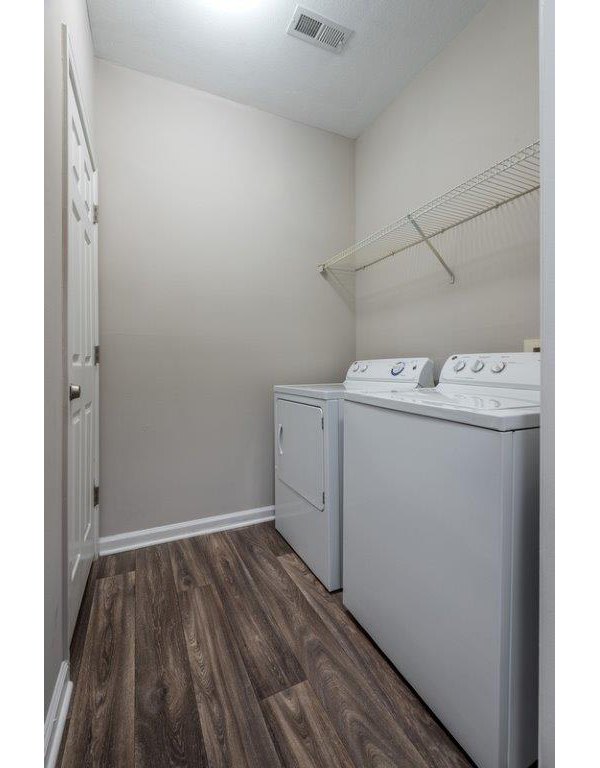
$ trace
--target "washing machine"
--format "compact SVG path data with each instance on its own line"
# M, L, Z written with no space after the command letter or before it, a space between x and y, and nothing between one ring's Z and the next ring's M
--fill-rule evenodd
M437 388L409 393L347 393L344 408L344 604L480 768L529 768L537 756L538 535L540 354L500 354L454 355L445 362Z
M274 390L275 460L275 527L329 591L341 588L342 475L343 441L343 400L348 392L386 391L399 393L433 385L433 365L431 360L423 358L395 358L389 359L356 361L350 366L344 383L305 385L275 385Z

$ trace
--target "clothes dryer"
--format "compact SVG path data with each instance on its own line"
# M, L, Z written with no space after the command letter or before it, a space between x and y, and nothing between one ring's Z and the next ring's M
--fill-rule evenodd
M393 358L389 359L356 361L350 366L344 384L278 385L274 387L275 428L275 521L277 529L329 591L341 588L342 472L343 444L343 400L348 392L408 392L424 386L432 386L433 362L425 358Z

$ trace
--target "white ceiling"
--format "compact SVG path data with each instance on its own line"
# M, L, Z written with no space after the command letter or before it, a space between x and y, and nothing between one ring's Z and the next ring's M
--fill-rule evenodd
M471 17L485 5L486 0L303 0L299 4L356 31L340 55L313 46L285 33L297 3L293 0L87 0L97 56L113 62L206 91L348 137L356 138L400 92L410 79L466 26Z

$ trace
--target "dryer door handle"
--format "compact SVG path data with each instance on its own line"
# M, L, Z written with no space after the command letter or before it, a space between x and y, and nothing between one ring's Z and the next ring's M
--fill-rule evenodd
M278 426L278 433L277 442L279 455L282 456L283 454L283 425L281 422Z

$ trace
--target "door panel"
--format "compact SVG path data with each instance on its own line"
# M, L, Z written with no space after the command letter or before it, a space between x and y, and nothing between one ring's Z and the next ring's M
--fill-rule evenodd
M324 445L323 412L320 407L279 399L277 403L276 416L277 420L276 427L277 473L279 479L303 497L318 510L324 510Z
M94 188L94 172L72 83L70 76L68 82L67 140L68 144L67 187L68 200L67 253L67 328L69 404L68 409L68 498L68 619L69 639L72 634L92 560L95 553L94 494L97 435L97 390L94 352L97 330L97 276L96 227L93 222ZM80 396L74 396L76 387Z

